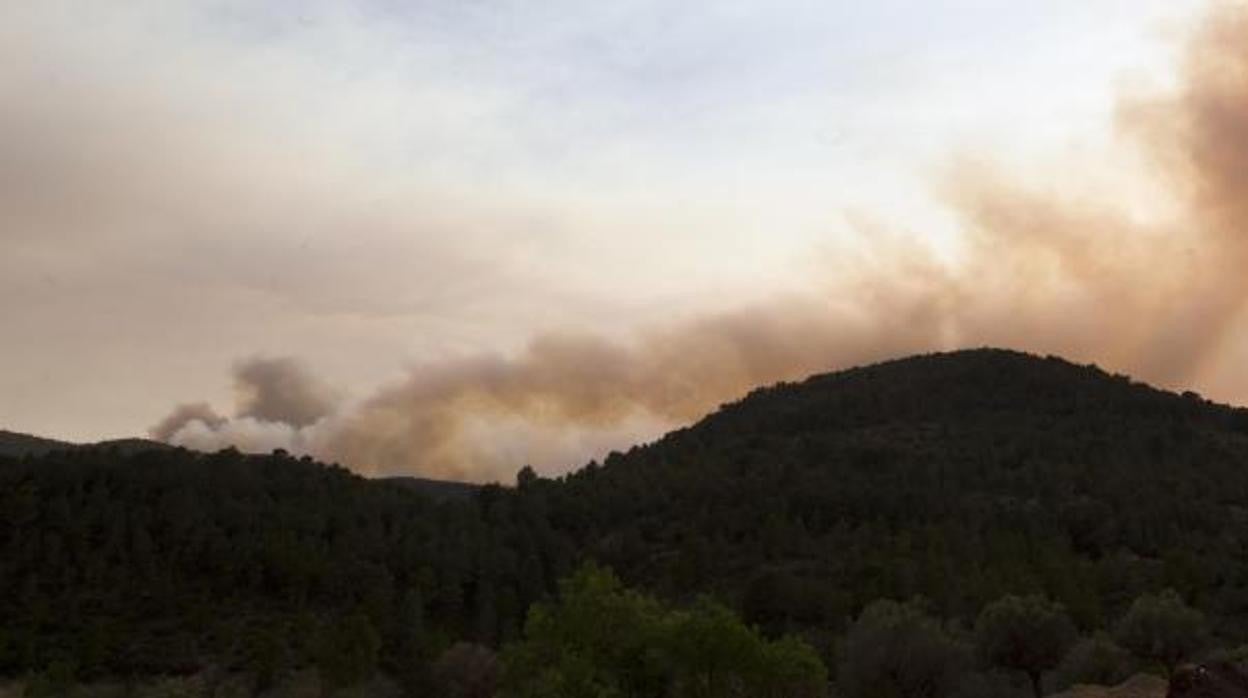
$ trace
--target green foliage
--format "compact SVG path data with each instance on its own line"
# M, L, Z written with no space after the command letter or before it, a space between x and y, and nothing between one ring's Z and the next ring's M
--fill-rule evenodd
M284 456L244 456L232 450L208 455L177 449L124 453L106 449L81 449L19 460L0 460L0 618L0 677L35 673L61 658L71 658L83 678L192 673L223 665L252 673L262 686L289 669L317 664L321 621L364 613L381 642L377 661L396 675L414 664L425 669L434 655L475 628L519 627L528 602L519 602L521 573L516 551L527 549L539 568L563 539L538 523L524 529L514 524L511 502L500 503L497 523L488 525L478 503L470 498L435 501L406 486L366 480L339 468ZM527 594L544 594L541 577L524 588ZM549 550L534 549L534 539Z
M1241 646L1226 648L1220 648L1211 652L1207 655L1201 658L1202 661L1217 663L1227 663L1239 665L1248 665L1248 645L1239 645Z
M1143 660L1160 664L1169 676L1180 663L1194 656L1207 642L1207 628L1204 615L1199 611L1188 606L1175 590L1168 589L1158 594L1145 594L1138 597L1114 630L1119 643Z
M770 635L794 632L803 628L839 626L848 612L849 601L845 594L820 581L806 578L786 571L768 569L758 574L746 585L741 602L741 612L747 622L757 625Z
M744 625L734 613L706 598L687 610L671 610L654 599L625 588L612 573L589 564L561 584L559 600L532 608L523 639L504 648L504 695L514 698L596 698L600 696L647 696L668 695L691 698L729 698L733 696L821 696L828 677L814 650L792 638L769 642Z
M677 687L676 694L682 698L709 698L744 694L754 678L752 674L763 661L762 648L759 637L742 623L735 613L703 596L692 609L675 613L666 621L666 642Z
M450 648L439 657L434 664L432 670L436 695L445 698L492 698L496 692L500 677L500 667L495 653L484 646L467 643L458 643Z
M519 698L573 698L604 695L646 695L661 690L668 670L661 649L663 643L665 611L655 600L626 589L612 573L587 565L561 584L558 603L540 603L531 609L524 630L524 640L505 647L503 657L505 694Z
M355 613L339 620L324 630L318 653L318 666L322 680L328 685L335 688L356 685L369 679L377 669L378 657L381 641L366 615Z
M941 698L952 695L968 665L966 650L947 634L938 622L927 614L917 601L904 604L889 600L882 600L869 605L850 628L840 648L837 675L839 691L849 698Z
M44 671L36 673L27 680L23 694L24 698L57 698L71 695L75 682L75 668L72 662L65 660L58 660L51 663Z
M268 624L264 624L251 629L245 637L242 652L243 669L254 677L254 685L257 692L267 690L273 686L290 667L289 649L284 639L285 629Z
M1041 698L1041 674L1056 667L1076 639L1076 629L1062 606L1038 595L1022 597L1010 595L986 606L977 619L975 629L977 644L982 655L990 664L1005 669L1021 671L1027 674L1032 684L1036 698Z
M1054 672L1056 687L1061 690L1077 684L1087 684L1109 686L1117 685L1130 676L1133 668L1132 658L1129 652L1117 644L1108 634L1099 633L1082 639L1073 646L1063 659Z

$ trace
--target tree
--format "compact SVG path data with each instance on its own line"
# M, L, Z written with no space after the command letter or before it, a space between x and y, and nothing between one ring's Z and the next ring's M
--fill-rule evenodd
M274 686L289 665L288 648L283 637L283 629L264 622L250 627L243 638L242 647L242 657L243 665L254 679L254 687L257 693L265 691Z
M424 650L426 626L425 612L423 598L418 588L412 588L405 592L399 605L395 638L396 649L403 662L416 660Z
M847 601L843 594L823 581L804 578L782 570L768 569L755 576L745 587L741 602L741 610L746 622L761 627L769 636L791 632L803 626L809 627L841 622L846 612Z
M984 608L976 622L976 638L980 651L989 663L1000 668L1022 671L1029 677L1036 698L1042 698L1042 673L1056 667L1076 639L1076 629L1062 606L1038 595L1022 597L1010 595L1002 598Z
M704 597L688 610L673 610L647 596L627 590L611 572L589 564L561 583L559 600L535 605L530 611L523 639L504 648L504 695L514 698L594 698L601 696L676 696L682 698L730 698L734 696L789 698L822 696L826 683L826 670L811 647L792 638L768 642L724 606Z
M674 615L669 621L666 634L678 685L677 695L683 698L715 698L741 693L753 677L750 673L758 661L761 650L759 638L729 610L703 596L694 608Z
M811 646L792 636L787 636L766 644L763 648L763 659L756 678L756 698L818 698L825 695L828 680L826 667Z
M524 630L524 639L505 647L503 653L503 682L505 695L517 698L589 698L600 695L661 695L664 685L659 648L662 644L663 611L657 602L626 589L610 571L588 564L561 583L558 601L536 604L530 609Z
M531 488L534 484L538 482L540 478L534 469L530 465L526 465L518 471L516 479L518 489L525 490Z
M771 697L822 696L827 682L826 669L810 647L796 638L788 637L772 642L767 641L756 630L746 626L734 612L707 597L703 597L689 610L670 612L664 625L665 642L675 695L681 698L717 698L731 696Z
M850 698L941 698L952 694L966 665L966 652L943 630L938 622L925 613L917 602L904 603L888 600L880 600L868 605L850 629L839 650L838 690Z
M28 682L23 695L32 698L50 698L69 695L74 686L75 678L75 667L71 661L63 660L58 660L53 662L43 671L29 678Z
M1103 632L1083 639L1072 647L1055 670L1057 688L1064 689L1076 684L1092 684L1110 686L1115 685L1128 678L1131 672L1132 659L1130 653L1113 641L1111 637Z
M327 629L320 641L318 664L322 681L326 687L335 688L355 685L371 677L377 667L378 655L381 643L378 635L365 615L361 613L355 613L339 620Z
M421 696L430 694L430 660L436 650L427 626L423 597L417 587L411 587L403 594L396 616L393 643L388 652L386 667L399 681L408 696Z
M1160 664L1165 669L1167 677L1172 676L1178 664L1189 658L1204 645L1206 637L1206 624L1204 616L1201 612L1188 606L1174 589L1168 589L1157 595L1144 594L1137 598L1114 630L1120 644L1142 659Z
M500 669L497 657L490 649L481 645L466 643L457 643L441 655L433 665L433 677L439 695L448 698L490 698L495 695L499 680Z

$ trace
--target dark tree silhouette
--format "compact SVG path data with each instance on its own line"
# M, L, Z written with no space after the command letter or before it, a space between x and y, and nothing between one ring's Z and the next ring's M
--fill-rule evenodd
M1032 595L1027 597L1007 596L987 606L977 620L975 630L978 647L986 660L995 666L1024 672L1029 678L1036 698L1042 698L1042 677L1044 673L1056 667L1076 639L1076 630L1062 607L1041 596Z
M851 627L840 648L837 675L840 692L849 698L943 698L952 694L962 673L968 669L966 650L947 634L938 622L930 616L915 602L905 604L884 600L869 605Z
M1116 635L1121 644L1142 659L1160 664L1165 670L1167 676L1172 676L1177 666L1194 655L1207 641L1205 617L1199 611L1189 607L1174 590L1168 589L1158 594L1145 594L1136 599L1117 626Z

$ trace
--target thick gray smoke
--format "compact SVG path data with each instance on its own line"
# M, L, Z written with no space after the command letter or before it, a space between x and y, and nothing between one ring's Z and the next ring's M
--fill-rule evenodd
M567 333L537 337L521 355L481 357L415 369L405 379L338 410L306 372L287 360L243 367L236 377L246 389L236 419L220 421L208 412L181 408L152 432L162 439L204 447L244 442L303 450L372 473L406 473L477 480L506 479L527 461L550 470L572 467L602 452L689 422L756 386L915 351L982 345L1002 345L1096 362L1166 385L1189 385L1224 355L1241 328L1248 284L1248 11L1228 6L1216 11L1191 39L1178 92L1151 100L1123 100L1121 127L1160 172L1158 186L1173 195L1174 217L1146 223L1113 203L1057 189L1036 190L985 167L958 167L942 185L964 226L963 247L956 262L944 261L909 246L884 244L840 260L823 295L777 298L751 307L641 332L627 342Z
M238 400L238 417L250 417L259 421L283 423L299 428L308 426L329 415L334 409L337 396L302 365L290 358L254 358L237 363L234 376Z
M215 430L222 428L228 421L225 417L219 416L209 403L186 403L178 406L167 416L149 430L149 434L155 439L163 441L170 441L186 426L192 422L200 422L206 429Z
M183 404L150 430L152 438L181 445L208 450L231 446L251 451L267 451L278 447L307 453L313 446L305 434L337 409L337 394L294 359L255 357L237 362L233 369L236 400L234 417L229 419L221 416L207 403Z

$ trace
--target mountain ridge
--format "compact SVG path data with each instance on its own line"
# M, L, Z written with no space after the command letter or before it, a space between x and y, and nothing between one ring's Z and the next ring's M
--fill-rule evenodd
M921 355L758 389L688 427L555 478L521 470L515 486L488 485L450 497L431 496L409 481L375 480L284 453L251 456L232 451L68 449L0 463L0 583L18 592L0 598L0 615L13 620L17 641L0 642L0 673L37 669L75 646L84 673L183 672L209 661L245 661L236 648L260 626L278 634L291 661L314 662L316 648L300 642L362 614L378 637L383 667L412 650L404 628L418 623L441 649L460 639L496 646L516 638L529 606L555 593L558 582L587 559L612 567L630 585L680 604L710 593L770 635L799 634L830 658L852 620L877 599L917 599L949 628L968 628L986 605L1009 594L1042 594L1062 604L1081 632L1089 635L1110 627L1140 595L1171 588L1208 617L1216 640L1229 648L1248 641L1248 423L1244 410L1154 388L1084 365L1001 349ZM93 609L90 629L72 612L48 615L49 608Z
M145 450L161 450L173 448L170 444L136 437L127 437L104 440L96 442L78 443L0 429L0 456L12 457L37 456L57 451L80 449L116 449L127 453Z

